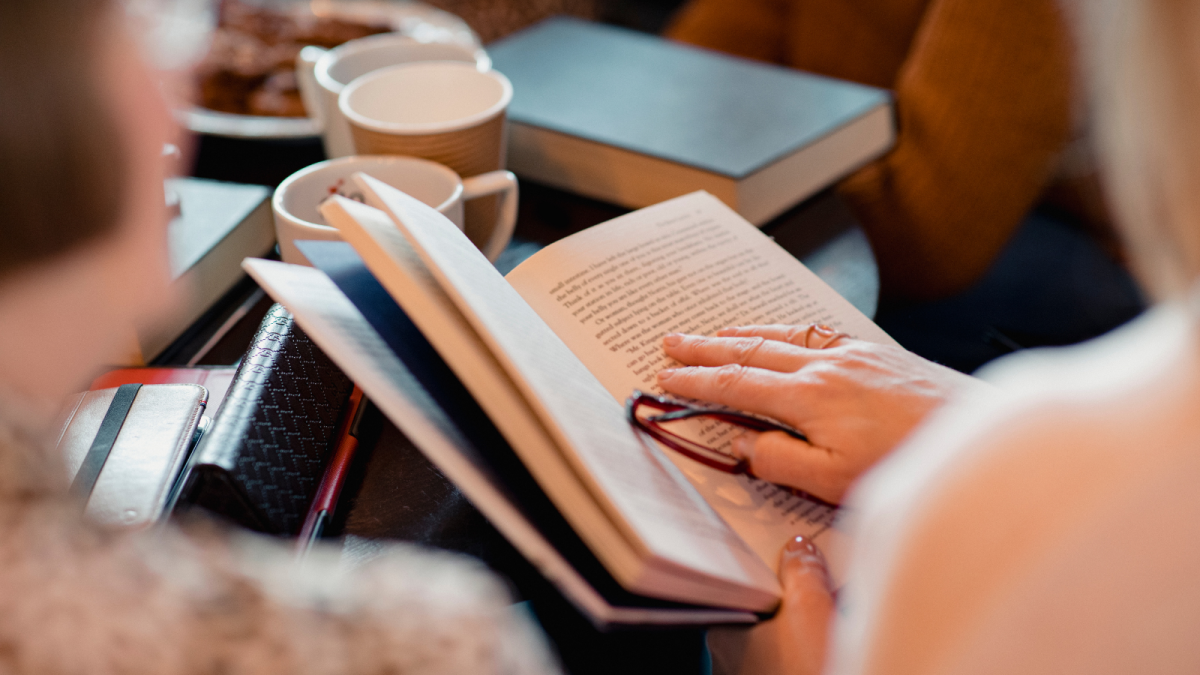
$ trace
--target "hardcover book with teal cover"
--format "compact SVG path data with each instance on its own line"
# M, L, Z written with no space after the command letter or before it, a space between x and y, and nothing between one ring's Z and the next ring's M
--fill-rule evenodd
M895 139L890 96L887 91L722 54L619 28L565 18L553 18L488 46L495 67L512 81L515 93L508 113L511 126L509 168L528 178L630 207L640 207L699 189L708 190L758 225L887 151Z

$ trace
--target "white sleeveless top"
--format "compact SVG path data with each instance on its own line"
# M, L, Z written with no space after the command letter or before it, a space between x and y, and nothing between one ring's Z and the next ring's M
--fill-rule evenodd
M841 674L878 673L1123 673L1200 672L1200 336L1182 305L1166 305L1107 336L1078 347L1027 352L1004 360L981 374L1000 388L999 395L960 402L939 413L859 483L848 502L854 544L826 672Z

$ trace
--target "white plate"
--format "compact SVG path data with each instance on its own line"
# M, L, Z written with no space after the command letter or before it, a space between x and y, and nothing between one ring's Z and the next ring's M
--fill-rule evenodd
M366 22L384 22L390 24L395 31L423 41L459 43L473 48L481 45L479 38L461 18L423 3L410 0L313 0L309 3L296 3L306 12L325 17L335 17ZM257 116L225 113L195 106L189 109L176 111L176 116L180 123L193 132L224 137L256 139L281 139L314 137L321 133L317 123L310 118Z

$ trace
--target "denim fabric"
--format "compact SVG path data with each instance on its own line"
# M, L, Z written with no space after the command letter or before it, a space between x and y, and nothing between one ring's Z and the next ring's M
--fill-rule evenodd
M1029 216L981 281L967 291L947 299L918 303L881 302L875 321L905 347L929 359L968 373L997 357L1022 348L1076 343L1100 335L1137 316L1145 306L1144 298L1126 269L1111 258L1089 234L1054 216L1035 212Z

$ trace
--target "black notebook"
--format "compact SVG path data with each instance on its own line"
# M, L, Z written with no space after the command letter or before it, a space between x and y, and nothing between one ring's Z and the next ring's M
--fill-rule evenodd
M247 527L271 534L298 535L333 451L337 425L350 398L353 382L305 335L285 308L277 304L268 312L243 359L209 429L190 458L185 471L182 506L195 505Z

